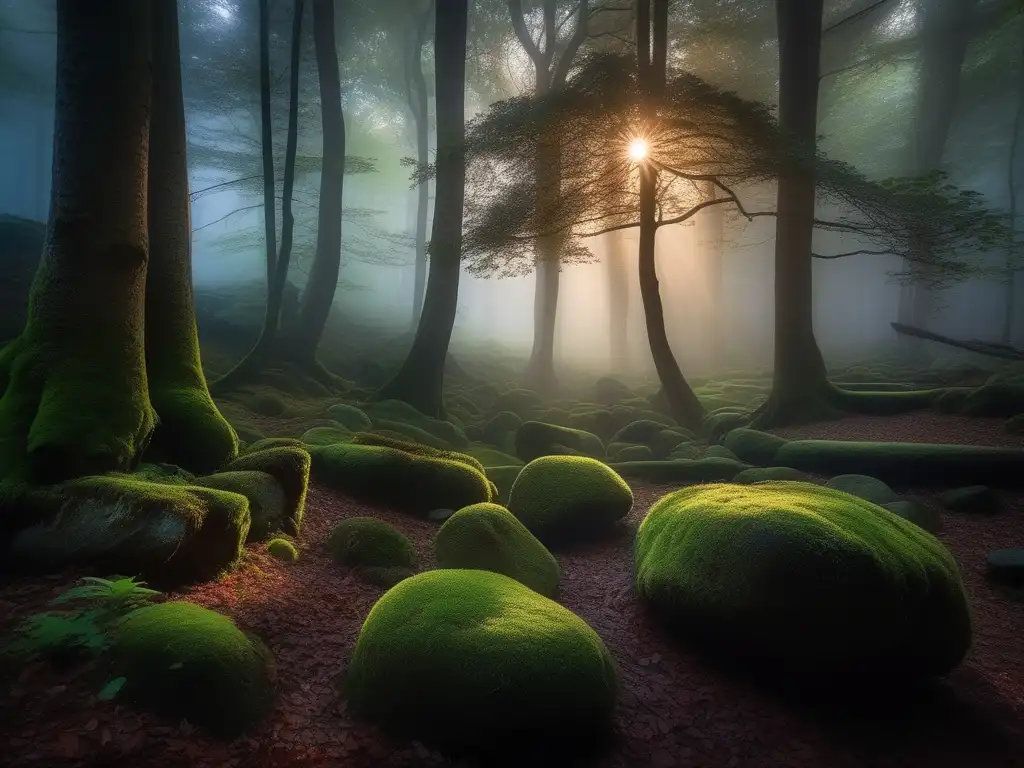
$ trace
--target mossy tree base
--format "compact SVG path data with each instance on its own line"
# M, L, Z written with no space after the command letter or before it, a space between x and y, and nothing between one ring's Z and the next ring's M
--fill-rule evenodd
M892 415L930 408L945 390L939 389L900 391L853 391L841 389L826 381L817 385L802 387L789 391L774 387L766 402L756 411L750 424L751 428L761 430L835 419L851 414L876 415Z

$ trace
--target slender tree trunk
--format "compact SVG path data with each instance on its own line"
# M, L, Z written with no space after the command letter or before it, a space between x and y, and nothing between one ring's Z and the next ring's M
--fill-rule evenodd
M463 145L465 134L465 83L468 0L438 0L436 4L435 35L435 62L437 125L437 163L434 212L428 278L422 315L412 347L405 361L395 376L377 395L383 399L402 399L430 417L443 416L442 397L446 357L456 316L461 260L463 210L465 190L465 165Z
M313 31L320 89L323 144L316 251L300 304L294 347L288 352L301 364L309 368L315 364L316 351L333 303L340 270L342 239L342 204L345 161L345 126L341 103L341 85L335 35L334 0L313 0Z
M611 366L611 372L616 375L626 372L631 363L628 338L629 316L629 292L630 273L626 258L626 246L622 232L611 232L605 236L606 248L605 266L608 282L609 310L609 335Z
M57 44L55 133L49 222L41 261L33 283L28 316L23 333L0 352L0 506L28 483L57 481L85 474L132 468L148 444L156 419L149 400L144 349L144 295L148 252L146 206L152 76L152 4L144 0L109 0L100 11L93 3L59 0L57 7Z
M148 211L149 256L145 297L145 345L150 399L160 419L150 448L154 457L201 474L213 471L237 455L237 436L212 402L202 370L193 301L191 258L191 236L186 149L186 128L182 96L177 6L174 2L155 2L153 6L153 82L149 148Z
M45 221L47 217L47 209L49 201L48 191L46 187L46 179L47 143L44 139L47 133L46 114L44 109L36 110L36 121L35 130L36 134L35 147L35 212L30 218L36 221Z
M427 86L423 71L423 48L433 3L431 2L428 10L420 19L416 30L415 53L410 63L410 106L416 130L417 160L421 167L429 163L429 119ZM428 270L427 253L427 238L429 199L429 181L424 181L417 186L417 199L415 241L416 254L414 280L413 311L410 328L414 331L419 322L422 310Z
M817 109L822 13L822 1L776 0L780 58L779 119L781 128L798 149L801 157L784 168L778 181L775 257L775 342L773 386L768 400L754 420L758 426L771 426L812 419L833 412L827 401L830 388L823 359L814 336L812 304L812 242L815 207L815 164Z
M721 205L713 205L701 212L697 217L698 237L698 250L703 269L704 291L702 305L703 349L706 363L712 371L719 367L724 357L728 334L725 328L724 296L723 233L723 211ZM711 182L705 182L703 191L706 198L714 200L716 189Z
M1011 242L1006 259L1005 292L1005 305L1003 323L1000 339L1001 343L1012 344L1016 310L1016 294L1018 269L1024 268L1018 253L1017 218L1018 200L1017 196L1018 186L1019 162L1018 157L1021 134L1024 129L1024 48L1021 49L1018 77L1017 105L1011 135L1007 174Z
M263 330L265 334L270 323L269 300L275 280L277 254L275 180L272 128L271 94L269 52L269 0L259 0L259 36L260 111L262 163L263 173L264 220L267 288L268 296L268 310Z
M557 320L557 306L560 278L561 240L556 234L537 237L535 265L534 332L533 346L525 377L527 385L539 391L550 392L557 384L554 368L554 350ZM561 189L561 151L557 143L543 143L538 146L536 154L536 192L538 217L547 218L547 212L557 207ZM545 228L546 224L542 222L540 227Z

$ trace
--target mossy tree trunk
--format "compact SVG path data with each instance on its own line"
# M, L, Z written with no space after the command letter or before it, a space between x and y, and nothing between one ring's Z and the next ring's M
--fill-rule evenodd
M422 315L413 344L403 364L392 380L377 393L381 399L401 399L433 418L443 415L442 399L446 358L456 315L461 261L463 211L465 191L465 166L463 145L465 133L465 80L468 12L467 0L437 0L435 23L435 65L437 117L437 151L435 197L428 278Z
M149 259L146 280L145 307L145 344L150 400L159 417L151 448L156 457L200 473L211 472L237 455L237 436L213 404L202 369L193 301L191 258L191 237L186 150L186 131L181 82L177 3L156 1L153 5L153 84L150 128L148 202Z

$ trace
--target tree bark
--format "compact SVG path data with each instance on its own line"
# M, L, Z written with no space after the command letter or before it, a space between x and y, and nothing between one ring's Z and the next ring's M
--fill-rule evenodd
M274 158L273 148L269 48L269 0L259 0L259 36L260 112L262 165L263 173L264 221L268 304L275 280L277 252L276 231L276 210ZM264 331L265 333L270 320L268 306L268 315L265 319Z
M812 305L812 242L815 205L815 159L822 14L822 1L776 0L780 59L779 92L779 124L799 153L799 158L788 163L780 174L777 195L777 222L775 252L775 341L773 386L768 400L755 417L755 425L772 426L808 420L833 413L827 399L830 388L823 358L814 337Z
M415 53L408 65L410 108L415 123L418 164L423 168L429 161L429 123L427 86L423 71L423 47L433 5L432 1L427 10L418 21L414 39ZM428 270L427 253L427 234L429 199L429 181L423 181L417 187L417 206L416 210L414 284L413 309L410 328L414 331L419 322L422 310Z
M153 3L152 106L149 139L148 220L149 253L145 297L145 346L150 400L159 418L149 455L201 474L213 471L237 455L238 439L211 399L202 369L193 302L191 259L191 236L186 148L186 128L182 96L177 5L171 1Z
M345 126L341 103L340 75L335 36L334 0L312 0L313 31L320 90L323 144L316 251L300 304L293 345L288 354L305 367L315 366L317 349L333 303L340 270L342 238L342 204L345 161Z
M428 416L443 417L442 398L445 362L456 315L461 261L463 210L465 190L465 166L463 145L465 133L465 81L468 11L468 0L439 0L436 4L435 33L435 65L437 117L437 156L434 209L428 278L422 315L412 347L396 376L377 393L381 399L402 399Z
M31 483L48 483L90 473L131 469L149 443L155 420L148 393L144 346L145 273L148 254L146 204L152 74L152 5L142 0L111 0L100 10L92 3L58 0L55 132L50 213L42 259L34 280L28 317L23 333L0 351L0 503Z

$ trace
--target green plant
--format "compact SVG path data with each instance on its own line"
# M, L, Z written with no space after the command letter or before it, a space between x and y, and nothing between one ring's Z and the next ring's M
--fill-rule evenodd
M119 617L130 611L148 604L160 592L146 587L143 581L136 582L134 577L125 577L113 579L107 579L96 577L82 577L80 581L80 585L65 591L50 603L59 604L80 601L92 603L92 611L96 612L102 617Z

